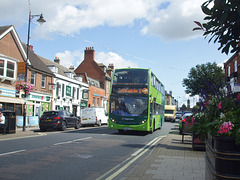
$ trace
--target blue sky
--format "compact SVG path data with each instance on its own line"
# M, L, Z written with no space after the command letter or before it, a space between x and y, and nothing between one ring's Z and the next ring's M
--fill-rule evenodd
M202 21L204 17L200 7L204 0L106 0L102 1L96 0L43 0L39 1L29 0L10 0L1 2L0 11L0 25L14 25L21 40L26 43L27 41L28 20L29 10L35 15L42 13L46 22L41 26L36 23L37 18L31 20L31 35L30 44L33 45L35 53L51 60L56 56L60 58L61 64L67 67L71 65L78 66L83 59L84 51L87 47L94 47L95 51L95 60L106 65L113 63L115 68L126 67L132 67L151 68L165 86L165 88L168 92L171 90L175 99L178 99L180 104L185 103L189 97L185 93L185 89L182 85L183 78L186 78L191 68L199 64L204 64L208 62L214 62L221 64L232 55L223 54L217 50L219 44L208 43L208 39L204 39L201 32L191 31L195 26L193 20ZM190 96L191 106L197 101Z

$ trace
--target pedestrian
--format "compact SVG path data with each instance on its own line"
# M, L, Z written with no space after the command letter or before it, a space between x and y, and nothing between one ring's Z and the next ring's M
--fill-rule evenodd
M3 129L3 134L6 134L6 130L5 117L1 111L0 113L0 128Z
M0 112L2 112L3 111L2 104L0 104Z

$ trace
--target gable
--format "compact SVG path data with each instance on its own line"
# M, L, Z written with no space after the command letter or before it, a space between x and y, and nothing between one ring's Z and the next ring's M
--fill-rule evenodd
M25 53L23 48L21 44L21 42L18 36L14 27L12 26L4 26L0 27L0 53L12 58L17 59L21 62L25 61L26 57L26 53Z
M75 72L76 74L81 73L87 73L87 77L88 76L91 78L100 80L104 80L105 74L95 61L87 61L85 60L76 68Z

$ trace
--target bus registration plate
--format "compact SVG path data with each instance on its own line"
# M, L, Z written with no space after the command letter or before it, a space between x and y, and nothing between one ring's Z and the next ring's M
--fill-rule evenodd
M127 130L132 130L132 128L125 127L122 129Z

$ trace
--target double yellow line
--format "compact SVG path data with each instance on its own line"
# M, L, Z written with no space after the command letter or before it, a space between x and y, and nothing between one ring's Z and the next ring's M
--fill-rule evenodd
M154 139L142 148L137 151L131 155L132 156L128 158L120 164L116 166L95 180L99 180L103 179L107 180L111 180L117 176L125 170L138 159L148 151L149 151L149 149L158 143L162 138L167 137L165 136L161 136ZM114 172L113 174L110 173ZM110 176L107 175L111 174Z

